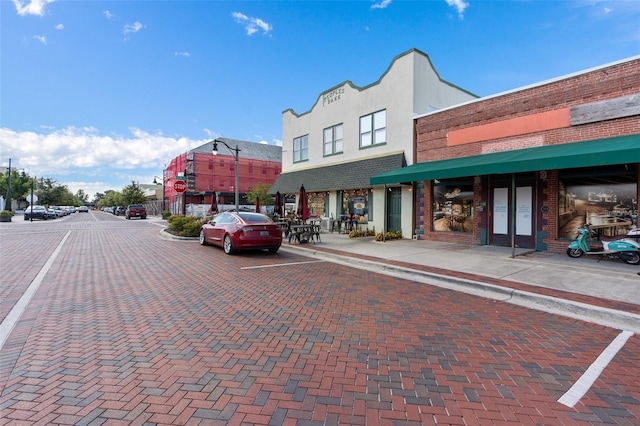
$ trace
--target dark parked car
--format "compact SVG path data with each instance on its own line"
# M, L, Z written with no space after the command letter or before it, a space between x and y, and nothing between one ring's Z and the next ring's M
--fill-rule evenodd
M114 211L114 213L116 216L125 215L126 213L126 208L123 206L117 206Z
M142 204L133 204L128 206L126 210L125 215L126 219L130 219L134 217L138 217L142 219L146 219L147 216L146 209Z
M88 213L89 211L88 207L86 206L81 206L78 208L78 212L83 212Z
M36 219L47 220L49 217L47 210L44 206L38 205L27 207L24 213L24 220L29 220Z
M272 253L278 251L282 243L282 232L278 225L270 218L264 214L253 212L230 212L221 213L213 217L211 221L202 226L199 240L202 245L212 244L222 247L227 254L233 254L238 251L252 249L267 249Z

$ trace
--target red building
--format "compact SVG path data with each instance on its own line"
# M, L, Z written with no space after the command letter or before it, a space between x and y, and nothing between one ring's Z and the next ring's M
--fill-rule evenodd
M235 163L236 147L238 151L238 159L239 205L246 204L246 193L259 183L272 184L281 171L281 158L282 148L278 146L224 138L217 138L218 155L213 155L213 140L172 159L164 172L164 208L174 214L188 214L203 210L203 206L210 206L217 192L217 204L223 209L235 208ZM176 180L184 180L186 184L186 191L180 194L173 188Z

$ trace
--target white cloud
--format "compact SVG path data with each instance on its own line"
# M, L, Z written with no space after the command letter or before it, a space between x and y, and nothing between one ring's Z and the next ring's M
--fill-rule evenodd
M150 133L133 127L128 135L100 135L97 129L90 127L69 127L59 130L46 130L42 132L20 132L5 128L0 128L0 152L8 158L12 158L16 167L23 168L30 175L37 176L54 177L62 184L66 184L66 179L60 177L69 176L69 180L81 180L89 182L94 178L94 184L106 189L120 189L131 181L130 177L161 171L166 163L178 155L203 144L209 140L194 140L187 138L166 137L160 133ZM119 178L120 183L102 184ZM94 195L85 186L85 192Z
M58 30L62 30L64 29L64 25L62 24L56 24L58 25L54 26L54 29Z
M240 24L244 26L246 33L250 36L259 31L262 30L263 34L268 34L273 28L270 24L263 20L259 18L249 17L245 15L240 12L233 12L232 15L235 21Z
M54 2L56 0L32 0L28 2L21 0L12 0L16 8L18 15L24 16L25 15L32 15L43 16L45 11L45 7L46 5Z
M35 35L32 37L37 40L46 45L47 44L46 37L44 36Z
M384 9L388 7L392 0L380 0L372 5L371 8L372 9Z
M115 15L108 10L105 10L103 13L106 18L110 20L115 20Z
M449 6L453 7L457 10L459 18L462 19L464 18L464 14L465 10L469 7L469 3L467 1L463 0L445 0Z
M173 54L176 56L190 57L191 57L191 54L188 52L181 52L177 51Z
M135 33L146 27L144 25L137 21L132 24L125 24L124 28L123 29L123 34L128 35L126 34Z

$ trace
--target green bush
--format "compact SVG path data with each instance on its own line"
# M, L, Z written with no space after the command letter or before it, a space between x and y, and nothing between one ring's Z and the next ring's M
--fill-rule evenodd
M384 236L384 240L402 239L402 233L401 231L397 231L395 232L387 232ZM383 235L382 233L378 233L377 235L376 233L375 240L378 241L382 241L383 239Z
M8 210L2 210L0 213L0 217L13 217L14 215L14 213Z
M170 211L166 210L165 210L161 212L162 219L167 219L173 214Z
M372 230L354 230L349 233L349 238L367 237L374 236L375 232Z
M168 217L169 229L173 231L177 235L185 237L195 237L199 236L200 231L202 224L202 222L200 218L192 216L176 215L172 215Z

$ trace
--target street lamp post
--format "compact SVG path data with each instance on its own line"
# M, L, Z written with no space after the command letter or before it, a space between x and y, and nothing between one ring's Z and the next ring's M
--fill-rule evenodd
M9 158L8 180L7 199L5 205L5 210L12 211L11 200L11 158Z
M239 152L241 151L236 144L236 148L231 148L228 144L221 140L217 139L213 141L213 145L212 152L215 157L218 153L217 143L221 143L227 147L230 151L234 153L235 161L235 199L236 211L239 211L239 173L238 169L239 159Z
M165 210L165 206L164 202L165 198L165 181L163 176L162 180L162 196L161 215L163 210ZM161 179L159 177L155 176L154 177L153 183L157 185L158 183L157 179ZM164 169L163 171L163 175L164 175Z

